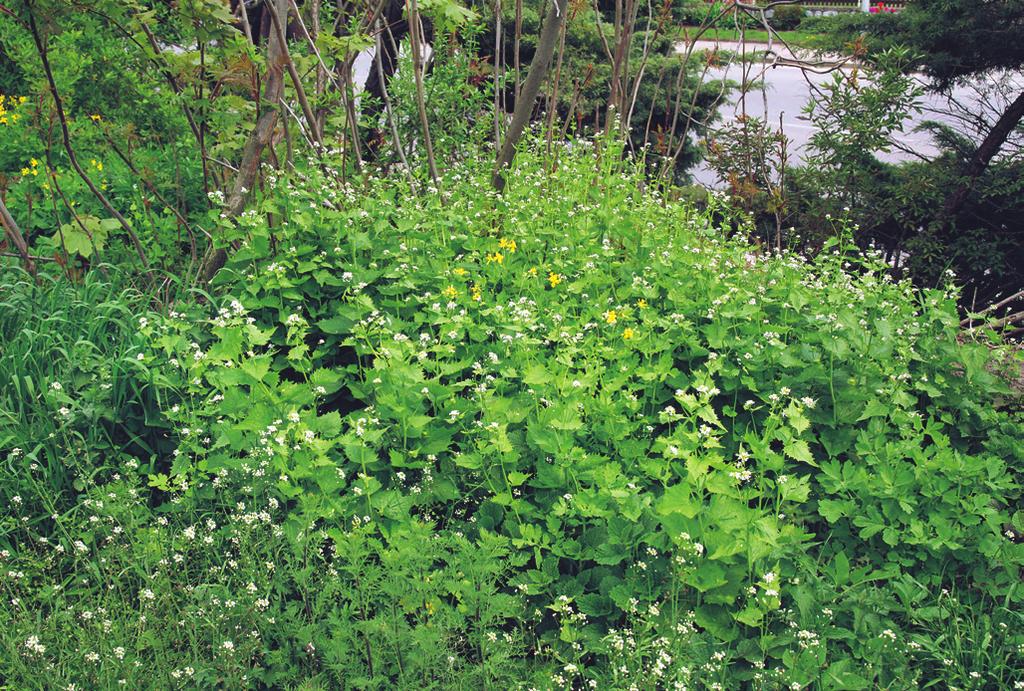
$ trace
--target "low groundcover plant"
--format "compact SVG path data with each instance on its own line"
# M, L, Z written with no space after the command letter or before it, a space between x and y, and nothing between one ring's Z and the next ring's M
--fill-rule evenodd
M396 180L373 181L363 190L326 183L317 171L278 177L259 206L225 231L239 247L203 299L189 299L118 331L102 365L54 359L33 389L3 401L30 401L49 438L0 417L3 469L1 678L12 688L387 688L844 689L944 687L1000 689L1024 686L1024 628L1021 619L1023 429L1001 371L1008 355L989 343L960 338L954 294L892 281L878 260L847 245L844 225L816 259L763 252L722 230L738 222L713 198L705 210L658 196L613 152L581 145L563 151L555 172L524 151L503 196L490 190L487 170L468 165L447 172L443 194L408 200ZM114 369L117 396L102 395Z

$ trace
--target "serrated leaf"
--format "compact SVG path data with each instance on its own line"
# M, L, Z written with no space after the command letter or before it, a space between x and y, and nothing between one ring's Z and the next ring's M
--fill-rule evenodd
M325 438L334 438L340 433L341 427L341 419L338 411L331 411L317 417L310 423L310 428Z
M880 400L873 398L867 402L862 413L857 419L858 422L874 417L886 417L889 413L889 407Z
M694 499L692 489L688 483L681 483L667 488L656 504L656 511L661 515L677 513L689 518L694 518L699 512L701 508L701 503Z
M785 455L795 460L817 467L818 465L813 456L807 442L801 439L793 439L784 444L784 451Z
M552 375L541 365L536 364L528 366L524 371L523 376L523 382L529 386L540 386L549 383L552 379Z

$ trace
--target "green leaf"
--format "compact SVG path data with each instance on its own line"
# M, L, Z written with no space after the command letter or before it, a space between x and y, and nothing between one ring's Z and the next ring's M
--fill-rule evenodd
M667 488L656 504L656 511L661 515L677 513L689 518L693 518L700 512L701 503L694 499L692 489L688 483L680 483L671 487Z
M341 335L350 333L355 320L346 316L337 316L317 321L316 325L323 333L331 335Z
M701 562L695 570L689 573L684 574L683 580L687 583L703 593L728 584L728 579L725 568L717 562L705 560Z
M218 336L218 340L209 348L207 355L211 358L217 360L235 360L241 355L243 342L243 336L241 327L236 326L234 327L218 327L214 328L214 333Z
M461 26L465 23L475 21L478 17L477 13L452 0L421 0L420 7L424 13L436 20L445 20L440 23L446 23L450 26Z
M328 438L332 438L337 437L341 430L341 419L338 411L332 411L316 417L310 424L310 428L322 436Z
M780 482L779 486L782 500L802 503L807 501L810 491L810 487L809 476L805 476L797 477L789 476L786 482Z
M850 669L853 663L849 658L838 661L829 666L824 673L822 679L824 689L831 691L860 691L871 688L871 681L859 675Z
M531 477L530 474L522 473L517 471L513 471L508 473L508 482L513 486L518 486L523 484L527 480Z
M110 231L120 226L115 219L99 219L95 216L85 215L80 215L77 221L61 225L59 231L54 235L53 240L58 247L63 241L63 246L69 254L77 254L85 258L92 257L94 246L97 250L102 251ZM109 222L113 220L113 228Z
M785 455L798 461L817 467L818 465L814 459L807 442L801 439L795 439L789 441L784 444L784 451Z
M835 499L820 499L818 503L818 513L830 523L834 523L846 516L850 516L855 509L854 501L848 500L836 500Z
M542 365L534 364L529 366L524 370L523 377L523 382L529 386L539 386L544 385L552 381L552 376Z
M583 428L583 421L574 406L562 404L553 406L542 416L546 423L556 430L571 431L577 430Z
M328 394L334 393L341 388L343 380L343 374L329 369L320 368L313 371L310 375L310 384L315 387L322 386Z
M738 633L728 609L715 605L701 605L694 610L696 623L709 632L719 640L725 642L734 641Z
M884 403L876 398L872 398L865 406L863 411L856 421L859 422L874 417L886 417L889 413L889 407Z
M742 610L733 614L733 618L737 621L751 627L759 627L764 617L764 613L759 608L749 605Z
M786 411L786 415L790 425L794 429L798 435L809 429L810 423L804 415L799 407L795 402L791 402Z

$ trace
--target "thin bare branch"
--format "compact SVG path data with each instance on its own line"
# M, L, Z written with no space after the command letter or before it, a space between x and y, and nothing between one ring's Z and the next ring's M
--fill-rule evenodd
M29 274L35 277L37 273L36 267L20 228L4 203L2 197L0 197L0 224L3 228L11 243L17 251L17 256L21 258L25 267Z

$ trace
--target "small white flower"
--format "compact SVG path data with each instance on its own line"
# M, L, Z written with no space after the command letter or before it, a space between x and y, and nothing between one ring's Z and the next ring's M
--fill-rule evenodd
M46 652L46 647L39 642L39 638L33 635L28 638L25 643L25 647L32 653L37 655L41 655Z

